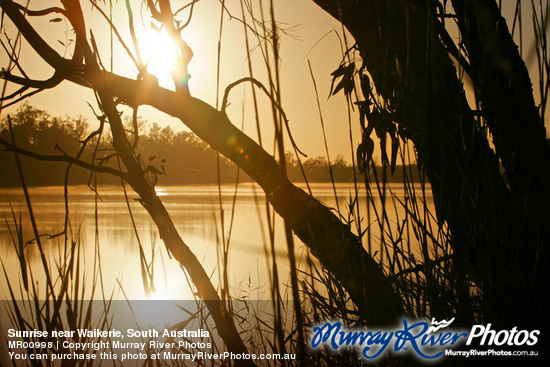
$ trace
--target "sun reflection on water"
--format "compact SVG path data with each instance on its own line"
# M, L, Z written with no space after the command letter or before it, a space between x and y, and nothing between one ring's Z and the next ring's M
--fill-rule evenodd
M159 196L164 196L168 195L167 190L163 188L155 187L155 191L158 197Z

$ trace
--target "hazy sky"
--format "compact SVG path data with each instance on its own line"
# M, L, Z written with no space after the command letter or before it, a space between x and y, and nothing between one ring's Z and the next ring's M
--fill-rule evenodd
M298 145L309 156L325 155L322 135L313 86L308 66L310 60L317 83L331 157L342 153L349 161L351 154L347 107L342 94L328 98L331 78L330 73L337 68L342 57L340 40L342 33L341 24L335 21L310 0L275 0L275 15L280 28L286 30L281 39L281 75L283 107L290 121L291 130ZM212 105L216 103L216 77L221 5L219 0L202 0L196 4L190 25L184 31L184 38L193 50L194 57L189 67L191 76L190 89L193 96L200 98ZM64 81L62 85L28 99L31 105L48 111L55 116L86 116L91 123L96 123L88 103L96 108L95 100L91 91ZM242 23L225 13L221 46L220 81L220 100L226 85L249 74L248 70ZM172 88L169 71L162 73L158 69L164 65L169 65L170 53L157 46L166 42L151 35L148 12L140 0L131 1L144 59L149 60L162 85ZM244 131L256 139L256 132L250 85L241 85L232 91L228 113L234 124L240 127L244 122ZM65 22L49 22L54 16L32 21L37 28L61 54L71 49L62 45L70 43L69 25ZM81 1L87 13L87 25L92 31L100 49L102 61L108 68L110 56L110 35L108 26L97 11L89 13L91 8L86 1ZM51 73L51 69L23 44L21 59L29 74L36 78L47 78ZM114 58L114 71L129 77L135 77L137 72L120 44L115 41ZM261 119L262 133L267 150L272 151L272 120L267 98L259 93L261 102ZM139 113L148 121L171 126L178 131L185 128L182 122L143 106ZM128 28L128 16L124 1L116 1L113 10L114 21L127 43L131 46ZM256 39L249 33L255 77L267 85L265 67ZM233 17L241 18L240 1L228 0L226 6ZM60 4L59 1L31 0L29 8L34 9ZM355 113L352 118L355 147L360 136ZM3 52L0 57L0 63L4 68L8 62ZM264 10L269 20L269 2L265 0ZM186 5L187 1L174 1L174 4ZM259 8L255 5L254 10L259 19ZM187 19L187 13L182 11L182 19ZM15 109L10 107L3 115Z
M328 98L331 78L330 73L337 68L341 59L341 47L336 32L341 33L341 25L309 0L276 0L275 13L279 26L287 31L281 37L281 74L283 106L288 117L295 140L305 153L311 156L325 155L313 85L308 66L309 59L316 78L323 111L331 155L342 154L349 158L351 153L345 99L340 95ZM220 2L216 0L201 0L195 7L191 23L184 32L184 38L193 50L194 57L189 67L191 76L190 89L193 96L200 98L212 105L216 104L216 84L217 52L220 24ZM27 99L31 105L46 110L55 116L85 116L91 123L95 123L93 114L87 102L96 107L92 91L65 81L58 87ZM221 50L220 101L226 85L249 74L248 70L242 24L239 20L231 19L226 12L224 16ZM256 138L256 132L250 85L242 85L232 90L227 111L234 124L240 127L243 123L243 102L245 131ZM38 21L33 18L33 24L60 53L67 52L62 43L67 45L68 25L64 22L49 22L55 15ZM88 15L87 24L92 30L101 51L103 63L108 67L110 38L108 27L97 12ZM147 48L156 51L150 44L150 38L143 29L149 28L150 21L147 11L141 7L141 1L131 1L139 37L144 52L143 59L149 59ZM21 59L29 74L38 79L50 76L51 69L23 44ZM115 72L135 78L137 71L120 45L115 42L114 63ZM262 110L261 115L262 133L266 146L271 150L273 124L267 98L259 93ZM266 68L256 39L249 33L255 77L267 86ZM185 128L182 122L143 106L139 112L146 120L164 125L168 124L178 131ZM112 15L127 43L131 46L128 28L128 17L124 1L117 1ZM227 1L226 5L232 16L242 18L239 1ZM30 1L29 9L35 9L58 4L58 1ZM172 88L170 76L167 72L157 75L162 85ZM3 67L7 66L7 57L2 53L0 63ZM264 10L268 16L269 5L267 1ZM358 134L358 124L354 121L354 129ZM15 109L10 107L3 115ZM90 6L82 6L88 11ZM185 20L188 14L182 13Z

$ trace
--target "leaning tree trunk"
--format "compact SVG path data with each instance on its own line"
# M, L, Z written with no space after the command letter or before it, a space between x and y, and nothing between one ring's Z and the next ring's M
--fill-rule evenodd
M288 222L294 232L326 268L330 270L349 293L364 320L371 325L391 325L403 314L403 306L391 283L377 263L364 249L359 238L351 232L351 228L340 221L332 211L289 181L273 157L229 121L228 116L202 101L194 98L183 100L175 93L162 88L143 90L136 81L106 73L112 89L119 99L131 105L147 104L180 119L199 137L235 163L261 186L276 212Z

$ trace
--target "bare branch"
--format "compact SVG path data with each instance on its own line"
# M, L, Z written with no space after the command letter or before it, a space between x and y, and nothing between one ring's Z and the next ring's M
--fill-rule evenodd
M44 9L38 10L32 10L25 7L19 4L15 3L13 4L27 15L30 16L44 16L49 14L56 13L64 15L66 15L66 11L64 9L57 7L52 7Z
M110 174L127 179L128 177L126 172L120 171L110 167L95 165L75 158L65 154L59 155L49 155L41 154L17 147L0 137L0 142L6 149L6 151L14 152L18 154L30 157L41 161L60 162L64 162L76 165L83 168L96 172Z
M26 86L22 86L21 88L9 95L8 96L0 97L0 101L10 100L10 99L14 98L18 95L22 94L24 92L30 88Z
M20 77L12 74L8 71L0 71L0 78L28 88L47 89L53 88L63 81L63 77L56 73L50 78L46 80L35 80L25 77Z
M23 100L32 96L42 91L42 89L37 89L22 96L6 104L2 105L3 110L4 109L16 104Z
M195 4L199 2L201 0L193 0L193 1L187 4L179 9L175 12L174 11L174 16L177 16L178 13L184 10L189 7L190 7L188 18L184 24L180 26L178 26L178 31L182 31L184 29L190 24L193 14Z
M0 0L0 6L5 13L11 20L32 47L42 58L46 62L56 70L59 71L64 71L75 70L76 66L72 61L64 58L57 53L38 33L29 23L22 12L19 5L10 0Z
M0 78L23 86L15 92L7 96L1 97L0 101L9 100L11 101L7 104L2 106L2 108L6 108L42 91L48 89L55 87L63 81L63 78L56 73L49 80L35 80L24 77L21 77L13 75L7 71L0 71ZM15 97L29 89L30 88L36 88L34 90L17 98Z
M281 114L283 118L288 135L291 141L292 146L298 152L305 157L308 156L300 150L295 142L290 130L289 121L284 110L277 101L274 97L266 88L261 82L254 78L250 77L244 77L228 85L225 90L224 96L222 101L221 110L224 114L227 106L227 102L229 94L232 88L242 83L246 82L250 82L255 85L263 91L270 99L274 106L278 109Z
M11 43L9 39L6 34L8 44L10 47L10 49L5 45L3 41L0 40L0 43L8 56L10 60L21 73L24 77L28 77L27 76L24 70L20 64L18 58L18 56L16 56L16 52L15 48ZM9 67L10 71L13 67Z
M265 41L270 41L270 37L262 35L257 31L257 29L249 24L244 20L236 16L232 15L232 14L223 1L219 1L224 10L227 14L229 16L229 20L235 20L243 24L243 26L249 30L257 37ZM265 26L263 22L255 18L254 16L250 16L255 27L257 24L267 35L272 32ZM252 15L251 9L247 3L247 9L251 15Z

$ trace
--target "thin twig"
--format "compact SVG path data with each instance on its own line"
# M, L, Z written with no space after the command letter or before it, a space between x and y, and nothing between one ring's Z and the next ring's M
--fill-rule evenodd
M40 154L17 147L12 144L1 138L0 137L0 142L8 151L27 156L41 161L64 162L74 164L83 168L102 173L106 173L114 175L120 177L127 178L126 172L120 171L110 167L94 165L75 158L67 155L48 155Z
M283 109L273 96L269 92L266 88L261 82L254 78L250 77L244 77L230 84L226 87L224 95L221 106L221 112L225 113L228 97L231 89L240 84L246 82L250 82L255 85L259 88L269 97L271 101L279 111L283 118L287 132L291 141L293 148L297 150L302 156L307 157L307 155L300 150L295 142L290 130L289 122Z

